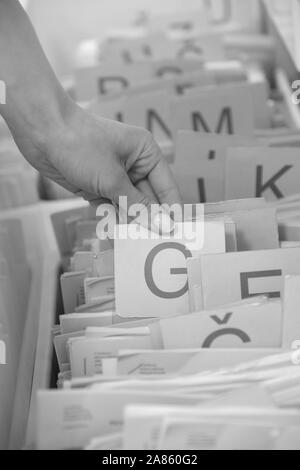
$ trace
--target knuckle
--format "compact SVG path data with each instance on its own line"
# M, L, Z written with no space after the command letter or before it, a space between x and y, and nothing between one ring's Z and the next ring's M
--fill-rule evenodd
M123 172L119 171L115 171L108 177L104 178L103 185L103 196L107 197L110 199L114 198L120 191L124 179L124 175Z

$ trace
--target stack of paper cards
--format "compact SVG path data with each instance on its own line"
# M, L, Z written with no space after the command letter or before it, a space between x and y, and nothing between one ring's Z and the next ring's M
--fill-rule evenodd
M158 230L154 223L147 224L141 216L129 221L113 207L105 205L106 216L86 207L53 215L52 220L63 262L61 281L62 305L52 332L59 371L56 390L40 390L37 399L37 447L41 449L67 449L74 448L123 450L300 449L300 319L298 306L300 301L300 178L299 161L300 133L296 128L288 96L284 92L282 74L276 71L274 40L253 30L253 2L230 1L226 2L206 2L202 9L167 15L144 15L137 26L109 32L101 44L96 39L81 46L75 73L76 99L95 115L147 129L152 132L170 166L181 193L183 206L172 207L169 230Z
M186 214L186 219L173 234L165 235L154 234L145 228L124 224L115 235L114 249L98 252L99 245L94 241L95 225L86 222L85 239L89 239L90 252L73 252L70 267L84 270L66 272L61 279L65 307L54 330L54 343L60 370L58 384L60 391L40 392L38 396L38 448L86 448L151 449L256 449L299 448L297 433L300 427L299 408L299 338L300 327L297 310L300 282L298 248L280 249L276 213L297 209L298 197L294 197L269 205L262 199L234 200L197 206ZM75 432L70 432L67 415L75 408L79 411L73 422ZM79 234L85 214L74 218L73 232ZM103 277L109 263L114 265L109 276ZM228 250L228 233L235 241ZM193 239L189 239L191 227L195 230ZM116 308L107 308L115 298ZM80 430L84 415L85 432ZM71 213L64 215L69 221ZM77 238L73 237L75 247Z

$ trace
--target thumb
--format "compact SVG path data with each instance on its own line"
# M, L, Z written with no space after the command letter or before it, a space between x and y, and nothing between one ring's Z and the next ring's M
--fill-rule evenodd
M118 209L121 223L131 222L130 221L127 216L135 211L133 206L138 205L140 206L140 211L139 222L148 229L149 225L148 220L151 206L156 201L152 201L149 196L140 191L139 189L134 186L125 170L123 168L119 168L114 174L113 178L110 179L109 186L108 195L112 202ZM141 206L143 207L141 211Z
M170 220L169 228L165 223L165 217L164 220L164 226L167 227L166 232L169 233L172 231L173 223L166 212L161 208L157 202L148 195L144 193L134 186L125 170L121 167L115 174L110 186L109 197L113 203L119 210L120 222L123 223L132 222L136 217L138 223L147 229L156 232L162 231L159 223L162 219L161 215L162 211ZM134 206L136 206L136 211L134 210Z

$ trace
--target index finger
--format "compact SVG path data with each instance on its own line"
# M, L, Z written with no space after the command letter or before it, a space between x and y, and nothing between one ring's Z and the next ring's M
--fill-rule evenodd
M170 206L174 204L181 204L182 203L179 191L174 178L172 174L171 170L167 162L162 157L148 175L148 178L152 188L157 197L160 204L166 204Z

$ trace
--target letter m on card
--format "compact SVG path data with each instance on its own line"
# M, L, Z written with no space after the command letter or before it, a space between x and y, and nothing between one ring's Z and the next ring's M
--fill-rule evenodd
M217 125L216 129L211 129L207 123L204 117L201 113L197 112L192 113L193 129L195 131L203 130L204 132L209 133L214 132L220 135L224 129L228 134L234 134L233 120L232 111L230 108L224 108L221 112L219 121Z

